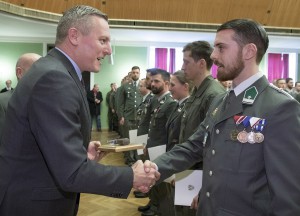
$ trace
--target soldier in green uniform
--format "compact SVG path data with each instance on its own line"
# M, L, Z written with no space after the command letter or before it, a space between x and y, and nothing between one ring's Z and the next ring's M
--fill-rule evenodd
M117 96L118 103L118 113L119 123L123 128L123 135L122 133L123 138L129 138L129 130L137 129L137 122L136 120L137 108L142 101L142 96L138 89L138 84L140 73L140 68L137 66L133 66L130 75L132 80L127 83L124 83L120 88L119 92ZM136 162L137 158L135 151L130 151L125 153L125 164L131 165Z
M182 70L184 71L186 78L194 83L194 87L193 91L191 95L188 99L185 106L181 120L180 134L178 143L182 143L186 141L197 129L199 125L204 119L208 109L212 101L216 96L225 92L224 88L212 77L210 72L213 62L210 58L213 49L209 43L205 41L194 41L196 42L188 43L183 49L183 61ZM196 211L188 207L180 206L176 206L176 216L184 216L188 215L192 216L196 214ZM194 164L193 169L202 169L202 165L203 164L199 163L195 165Z
M230 92L218 96L213 100L205 118L196 131L187 141L176 146L170 151L154 160L161 175L162 180L173 174L188 168L196 162L203 160L203 168L202 187L199 199L199 205L194 205L197 209L197 216L232 216L236 215L251 216L257 215L264 216L281 216L300 215L300 175L299 171L300 139L300 105L286 92L270 84L266 77L259 70L259 65L268 48L269 40L266 32L262 25L250 19L235 19L222 24L217 31L214 46L214 50L211 56L218 68L217 78L221 81L233 80L233 88ZM145 166L155 166L146 161Z
M177 105L177 102L173 99L169 90L170 79L170 75L167 71L160 69L151 69L151 88L152 92L156 96L152 99L151 108L151 119L149 127L148 135L148 139L146 149L157 146L167 144L167 135L165 126L169 117ZM170 202L167 191L166 183L160 183L159 185L155 185L151 190L149 196L153 205L157 207L160 215L166 216L170 215L174 215L174 208L169 208ZM150 215L155 215L155 212L151 212L152 208L150 208L147 212L143 212L141 216Z

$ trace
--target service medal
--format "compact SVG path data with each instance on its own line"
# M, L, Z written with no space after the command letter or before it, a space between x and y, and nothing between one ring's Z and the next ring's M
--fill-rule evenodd
M252 131L248 133L247 140L250 144L252 144L256 143L254 138L254 134L256 134Z
M248 138L248 133L244 130L240 132L239 132L237 136L237 140L242 143L246 143L248 139L247 136Z
M233 141L236 141L237 139L237 137L239 133L237 129L235 129L231 132L230 136Z
M254 139L256 143L260 143L264 141L264 135L262 133L258 132L254 134Z

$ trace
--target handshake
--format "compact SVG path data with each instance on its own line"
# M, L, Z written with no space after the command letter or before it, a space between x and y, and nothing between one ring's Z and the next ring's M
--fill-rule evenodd
M146 162L144 163L140 160L139 160L131 167L133 170L134 177L133 182L133 188L142 192L142 193L146 193L150 190L153 185L155 185L156 181L158 181L160 177L160 173L157 171L157 167L156 164L148 160L144 161Z

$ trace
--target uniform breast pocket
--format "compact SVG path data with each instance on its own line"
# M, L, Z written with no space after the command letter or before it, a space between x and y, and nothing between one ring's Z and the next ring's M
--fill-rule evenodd
M235 135L236 131L235 129L229 130L226 129L224 132L225 140L223 149L222 154L223 161L221 166L226 170L237 172L241 174L248 174L256 172L264 164L262 160L263 158L263 152L262 143L257 143L251 144L248 142L243 143L238 140ZM227 127L230 128L235 128L233 127Z
M165 114L163 112L157 111L159 112L154 113L154 119L155 123L160 125L161 124L165 125L167 119L166 118Z

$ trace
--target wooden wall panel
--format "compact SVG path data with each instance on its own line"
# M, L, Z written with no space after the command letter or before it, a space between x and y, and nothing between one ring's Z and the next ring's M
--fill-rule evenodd
M67 9L77 5L88 5L96 8L100 10L101 10L101 2L103 1L99 0L68 0L66 1L67 3Z
M66 9L67 7L67 1L63 0L46 0L42 1L28 0L23 0L25 3L25 5L23 6L36 9L46 11L50 11L50 12L62 14Z
M267 24L269 19L269 15L268 11L272 6L273 0L263 0L265 1L259 0L242 0L244 1L237 0L233 0L230 6L230 10L228 14L227 20L229 20L239 18L250 18L255 20L261 23L262 24Z
M149 21L175 22L190 23L200 23L219 24L231 19L238 18L252 18L267 26L279 27L300 28L300 21L299 17L300 7L300 0L38 0L3 0L7 2L31 8L41 10L57 13L61 13L72 6L79 4L86 4L97 8L108 14L110 19L146 20Z
M210 23L219 24L226 20L228 12L230 8L230 5L232 0L225 0L227 1L221 0L203 0L199 1L197 0L193 0L191 4L187 7L189 7L189 11L188 12L189 16L188 20L189 22L200 23Z
M300 1L298 0L283 0L285 1L279 0L273 0L274 2L272 7L270 10L270 18L268 23L266 23L270 26L292 27L296 27L300 28L300 16L299 18L300 12Z

